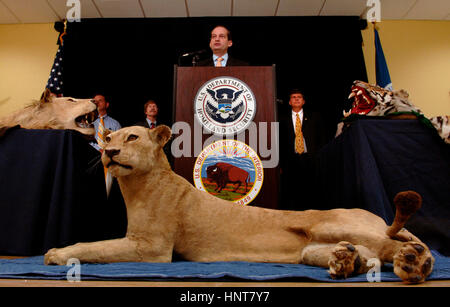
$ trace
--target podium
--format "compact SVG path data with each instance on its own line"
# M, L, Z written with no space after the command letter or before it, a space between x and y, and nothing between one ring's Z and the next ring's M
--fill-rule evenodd
M259 157L263 167L263 178L262 185L257 193L248 205L274 209L278 207L279 195L279 150L278 119L276 105L275 66L235 66L218 68L214 67L181 67L174 65L173 137L172 141L173 167L174 171L195 185L194 170L197 158L200 154L205 155L204 151L207 146L221 140L237 140L249 146ZM234 183L228 183L223 190L232 190L239 185L238 191L242 191L245 182L236 178ZM228 127L226 121L230 121L234 115L238 124L233 127ZM219 190L221 178L208 183ZM213 125L209 123L208 119L213 117L218 121ZM230 173L225 179L232 180ZM255 168L259 167L258 162L254 162ZM212 173L212 169L208 169L208 174ZM203 169L203 175L207 172ZM199 103L204 105L199 107Z

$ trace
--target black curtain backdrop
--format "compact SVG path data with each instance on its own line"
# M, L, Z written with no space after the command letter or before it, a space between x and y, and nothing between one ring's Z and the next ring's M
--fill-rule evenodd
M209 48L210 31L218 24L227 26L232 32L233 46L228 50L232 56L247 61L252 65L276 65L277 81L277 96L283 103L278 102L281 110L287 109L290 89L299 88L305 91L307 106L320 112L327 120L327 128L332 136L344 108L349 108L350 104L347 99L353 80L367 80L362 48L361 23L358 17L210 17L204 18L112 19L84 19L80 22L69 23L65 40L65 95L81 98L91 97L97 93L104 93L111 103L109 114L121 122L122 126L128 126L144 118L143 106L147 99L154 98L160 105L161 119L166 122L172 122L173 84L174 64L191 65L191 57L179 59L183 53Z

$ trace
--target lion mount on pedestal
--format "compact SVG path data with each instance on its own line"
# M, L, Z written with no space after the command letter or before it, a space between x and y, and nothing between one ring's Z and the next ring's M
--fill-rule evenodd
M41 100L33 103L20 110L17 111L0 119L0 128L12 127L18 125L26 129L68 129L75 130L86 136L92 137L95 133L93 122L97 116L96 112L97 108L93 99L79 99L68 97L55 97L50 95L50 91L46 90L43 94Z
M202 262L227 261L268 262L277 263L298 263L329 268L330 275L334 278L345 278L350 275L368 272L370 259L377 258L382 262L394 262L394 271L402 280L412 283L423 282L432 271L434 259L427 246L411 233L402 228L406 221L421 205L421 196L412 191L402 192L395 197L396 213L395 220L390 227L380 217L361 209L346 209L294 211L285 211L238 205L215 197L194 187L186 180L172 171L162 148L171 137L171 131L166 125L151 130L143 127L127 127L107 135L101 161L118 180L127 208L128 229L124 238L88 243L80 243L60 249L50 249L45 256L45 264L66 265L69 258L76 258L83 262L97 263L120 262L171 262L174 253L187 260Z

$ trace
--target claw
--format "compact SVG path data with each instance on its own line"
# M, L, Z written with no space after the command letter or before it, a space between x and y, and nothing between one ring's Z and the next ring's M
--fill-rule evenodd
M349 251L354 252L355 251L355 247L351 244L347 244L346 246Z
M428 275L430 273L432 266L432 259L430 258L428 258L423 265L422 269L422 273Z
M423 278L419 275L415 275L415 276L408 278L408 281L412 283L419 283L422 279Z
M413 271L412 267L408 265L404 265L403 267L402 265L402 270L408 273L414 272Z
M424 247L418 244L414 244L416 245L413 245L414 249L420 254L424 251Z

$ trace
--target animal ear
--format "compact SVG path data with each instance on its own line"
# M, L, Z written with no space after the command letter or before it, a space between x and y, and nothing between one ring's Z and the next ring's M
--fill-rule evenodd
M168 126L164 125L160 125L155 128L150 130L153 133L155 133L158 144L162 147L167 143L171 136L172 135L171 130Z
M47 87L42 94L40 100L41 103L46 103L51 102L52 97L52 93L51 92Z
M104 138L105 137L112 133L113 131L109 129L105 128L104 134Z
M409 98L409 94L406 90L402 89L398 90L400 91L395 91L394 94L396 94L406 99Z

